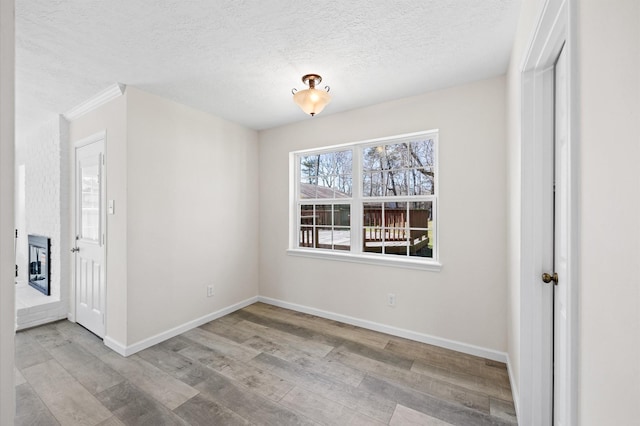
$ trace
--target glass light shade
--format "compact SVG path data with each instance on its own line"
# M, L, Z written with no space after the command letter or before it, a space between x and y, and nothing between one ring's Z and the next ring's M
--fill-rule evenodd
M293 95L295 103L306 113L312 116L321 112L324 108L331 100L331 95L326 91L313 88L298 91Z

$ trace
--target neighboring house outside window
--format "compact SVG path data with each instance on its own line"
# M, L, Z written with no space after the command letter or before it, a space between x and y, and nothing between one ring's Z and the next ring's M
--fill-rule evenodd
M428 269L438 269L437 242L437 153L438 131L429 131L315 150L292 153L294 189L291 226L293 230L290 253L318 257L331 257L344 260L397 264Z

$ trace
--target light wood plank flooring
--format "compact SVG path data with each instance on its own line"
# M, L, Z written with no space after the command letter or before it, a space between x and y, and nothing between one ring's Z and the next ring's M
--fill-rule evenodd
M78 325L64 321L16 333L16 363L17 425L318 425L515 425L516 419L507 372L504 364L260 303L250 306L126 358L120 356L106 348L99 339Z

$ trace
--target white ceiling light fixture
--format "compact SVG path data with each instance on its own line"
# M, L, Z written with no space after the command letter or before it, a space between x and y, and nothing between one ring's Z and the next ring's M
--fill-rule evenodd
M331 100L331 96L329 93L330 87L326 85L323 91L315 88L322 80L321 76L316 74L307 74L302 77L302 82L310 87L303 90L292 89L294 101L304 112L313 116L321 112L324 108Z

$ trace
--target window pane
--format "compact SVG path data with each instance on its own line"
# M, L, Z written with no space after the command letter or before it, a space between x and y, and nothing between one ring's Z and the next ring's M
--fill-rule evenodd
M81 215L81 235L84 240L99 241L100 225L100 177L98 164L91 166L85 166L81 168Z
M304 199L350 198L352 194L352 150L346 150L344 151L339 151L299 157L300 167L299 198Z
M407 203L403 202L392 202L384 204L384 214L385 218L384 222L386 227L396 227L401 228L407 226Z
M402 242L406 243L408 236L406 228L384 228L384 240L387 242Z
M316 188L316 198L321 199L334 198L334 191L333 187L335 186L337 178L336 176L320 176L318 180L318 185Z
M381 170L384 168L382 162L380 154L382 147L368 147L363 149L363 170Z
M407 241L405 240L403 241L384 241L384 253L386 254L407 256Z
M351 246L351 242L350 237L351 237L350 228L335 228L333 234L333 242L335 250L350 250Z
M403 170L399 170L397 171L389 171L389 191L386 195L397 196L403 196L408 195L409 186L407 180L407 173Z
M364 214L363 223L365 227L373 227L371 226L382 227L382 203L363 203L363 212Z
M433 195L434 191L433 172L429 171L425 169L413 169L408 172L410 176L410 195Z
M335 153L335 174L348 175L352 174L352 150L347 150L345 151L339 151Z
M335 198L350 198L352 194L352 179L350 175L346 176L342 175L338 177L338 185L335 192Z
M408 144L409 155L411 156L412 160L412 167L422 167L433 166L435 158L434 157L433 142L432 138L420 141L415 141Z
M363 177L363 196L367 197L376 196L381 196L385 195L384 191L386 179L385 172L374 172L372 173L366 173Z
M426 230L418 230L410 229L411 236L410 245L410 255L413 256L428 257L432 257L432 248L429 238L430 231Z
M332 205L316 205L316 225L323 226L332 226L332 220L331 216L332 212Z
M363 230L364 252L377 253L382 253L382 237L383 233L382 228L378 227L365 227Z
M382 157L382 161L385 165L387 169L392 170L402 169L406 167L406 144L390 144L386 145L379 151Z
M411 239L410 256L433 258L433 252L435 244L433 228L434 219L433 202L425 202L423 203L411 203L415 205L416 209L411 211L411 222L419 223L423 223L425 217L418 219L418 216L422 215L427 217L428 229L411 229ZM424 211L428 212L428 216L425 215ZM421 209L423 213L419 213Z
M334 226L350 226L350 205L335 205L334 208L334 223L333 221Z
M317 186L315 183L309 183L301 182L299 185L299 195L301 199L314 199L316 198Z
M320 155L319 164L319 170L318 174L320 175L333 173L335 168L335 164L336 160L334 151L329 153L325 153Z
M299 247L315 247L315 234L314 227L310 226L304 226L304 225L300 227L299 238Z
M313 225L314 223L314 206L312 205L301 205L300 208L300 217L301 225Z
M431 210L432 202L413 202L409 204L409 226L412 228L423 228L425 229L429 227L429 219L431 215Z
M303 182L314 183L311 178L319 176L318 175L320 156L318 155L311 155L309 156L301 156L300 159L301 177Z
M316 247L319 248L331 249L332 245L332 231L331 227L317 227L316 230L317 239L317 243Z

